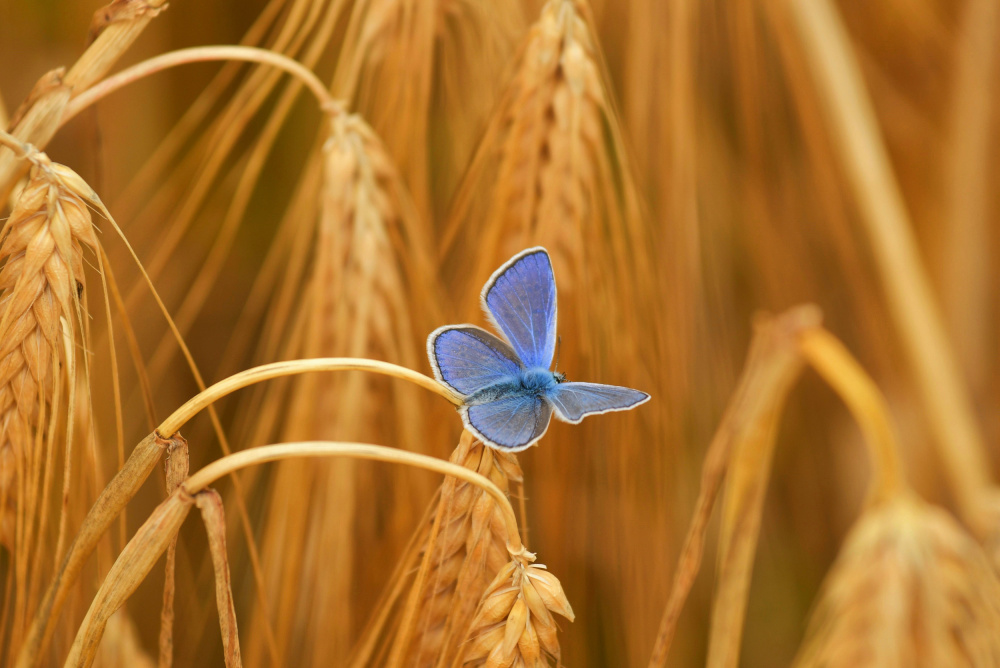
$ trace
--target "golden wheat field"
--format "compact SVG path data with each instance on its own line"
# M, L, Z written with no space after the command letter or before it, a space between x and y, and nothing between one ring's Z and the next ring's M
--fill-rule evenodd
M0 0L0 554L0 666L277 666L350 668L847 667L1000 667L1000 172L1000 7L995 0L202 0ZM648 404L571 424L556 421L537 445L517 452L494 447L469 421L476 399L441 379L427 335L456 322L490 327L479 303L482 286L508 257L544 245L558 284L558 370L573 380L623 385L650 393Z

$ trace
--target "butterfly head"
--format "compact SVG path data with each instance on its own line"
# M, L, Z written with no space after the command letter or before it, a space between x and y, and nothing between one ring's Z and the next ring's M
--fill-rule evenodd
M553 377L557 383L562 383L566 382L567 378L566 374L558 371L552 372Z

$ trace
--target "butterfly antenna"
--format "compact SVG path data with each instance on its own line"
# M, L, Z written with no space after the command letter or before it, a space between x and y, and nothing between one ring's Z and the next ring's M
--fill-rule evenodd
M559 364L559 360L561 349L561 335L557 335L557 341L556 360L554 370L558 370Z

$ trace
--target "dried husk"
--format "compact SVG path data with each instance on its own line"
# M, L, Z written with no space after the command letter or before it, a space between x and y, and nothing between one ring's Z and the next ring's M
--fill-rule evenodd
M558 579L541 565L528 563L515 559L502 568L484 593L482 601L470 628L467 642L463 645L461 665L494 667L523 666L530 668L543 668L560 659L560 649L557 637L558 628L552 613L573 621L575 616Z

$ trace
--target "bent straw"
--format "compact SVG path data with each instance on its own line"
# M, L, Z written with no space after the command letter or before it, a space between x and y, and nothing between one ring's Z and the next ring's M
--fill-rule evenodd
M69 588L76 580L100 537L150 474L169 443L180 438L175 432L199 411L209 406L212 402L237 390L261 381L291 375L316 371L359 370L380 373L412 382L436 393L457 405L462 399L434 379L410 369L381 361L352 358L319 358L272 363L246 370L217 383L192 398L163 422L158 430L144 438L135 448L123 467L108 484L85 518L74 541L51 582L32 622L15 664L19 668L35 666L40 649L47 643L54 627L54 623L69 592ZM159 435L167 429L173 435L168 440Z
M870 504L897 497L905 488L906 484L899 455L899 448L885 399L872 378L865 371L840 340L821 327L802 332L799 343L799 349L803 356L822 378L841 398L847 406L862 432L872 461L873 472L868 496Z
M954 350L944 327L915 239L909 215L878 125L878 121L839 12L830 0L785 0L779 4L791 18L819 94L825 99L830 135L839 153L844 173L853 190L894 323L915 376L929 424L950 487L962 516L981 538L988 530L989 519L984 516L982 500L991 484L985 446L966 386L962 382Z
M309 441L256 447L224 457L208 465L190 477L154 511L121 553L99 589L76 636L64 666L91 666L108 619L137 588L165 550L171 535L179 529L197 494L217 479L252 465L296 457L344 456L413 466L455 477L480 487L496 501L501 509L508 533L508 550L511 555L534 560L521 543L513 507L504 493L487 478L462 466L429 456L371 444Z
M772 443L786 395L800 374L803 365L796 338L802 330L820 326L821 316L819 310L811 306L800 306L772 319L758 321L740 380L704 457L699 491L693 514L675 570L668 600L663 613L648 668L664 668L684 605L700 570L711 515L724 480L731 477L730 467L736 451L751 444ZM731 592L734 586L728 586L729 600L733 602L735 612L724 619L716 619L721 613L713 613L713 626L739 626L733 618L741 619L746 601ZM746 548L756 541L746 541L749 545L739 546L737 557L745 563L748 557ZM720 572L724 565L720 558Z
M177 50L146 60L105 79L74 98L66 107L60 122L64 124L84 109L109 94L127 85L152 74L176 66L190 63L212 61L244 61L273 66L290 74L302 82L316 98L323 110L329 112L340 112L341 106L330 94L321 80L308 68L292 58L264 49L245 46L205 46Z
M255 367L233 375L209 387L189 400L161 423L157 431L162 434L173 434L198 412L223 397L237 390L264 380L304 373L322 371L360 370L383 374L412 382L439 395L455 405L462 404L462 398L437 380L411 369L387 362L362 358L314 358L310 359L278 362Z

